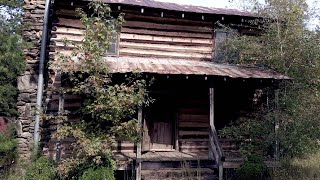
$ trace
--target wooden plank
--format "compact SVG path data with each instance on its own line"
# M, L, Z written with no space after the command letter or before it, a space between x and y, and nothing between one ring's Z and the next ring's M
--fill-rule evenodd
M81 36L85 35L84 34L84 30L82 29L70 27L66 27L58 26L55 28L56 29L52 31L52 34L71 34Z
M190 142L203 141L209 141L208 137L207 139L199 138L201 139L191 138L184 139L180 138L179 141L180 142Z
M179 144L179 138L178 131L179 127L178 124L177 113L174 120L174 136L175 140L174 138L175 145L174 143L175 150L179 150L179 146L178 148Z
M214 91L213 82L211 82L209 89L210 107L210 123L209 144L210 142L209 151L209 158L212 159L214 158L216 161L218 165L218 168L219 180L222 180L223 178L223 162L221 162L220 156L222 156L222 152L217 152L221 149L219 149L221 147L220 145L217 137L213 137L217 135L216 134L214 123L214 102ZM218 149L216 149L215 146L219 146ZM217 157L213 157L214 154Z
M147 57L160 56L175 57L180 58L178 57L187 58L201 58L210 59L212 54L189 53L191 52L187 53L171 52L168 52L160 50L147 50L123 48L121 48L120 50L119 48L120 54L128 53L126 54L134 54L138 56L142 56L144 57L149 56Z
M121 42L119 48L122 49L131 49L140 50L145 51L143 50L158 51L165 52L180 53L184 53L197 54L195 53L206 55L209 57L212 53L212 50L203 50L186 46L179 46L182 47L184 48L177 48L174 46L168 47L168 45L162 44L155 44L156 46L155 48L153 44L130 43L130 45L125 45L129 43L125 42ZM63 44L62 45L63 47Z
M210 107L210 111L209 120L210 126L213 126L214 124L214 87L213 89L212 84L209 85L211 85L209 89L209 95ZM211 148L213 147L212 142L213 144L213 140L212 133L209 134L209 138L210 142L209 140L210 145L209 148L209 159L214 159L213 154L215 150L216 152L215 148Z
M186 152L184 153L193 152L208 152L208 149L206 148L204 149L181 149L181 152Z
M196 52L208 52L208 51L212 52L212 47L209 47L205 45L201 46L198 44L197 44L193 46L188 46L176 44L177 45L170 45L165 43L161 44L157 43L148 43L147 46L145 42L141 43L136 41L137 42L133 42L121 41L120 46L121 47L135 47L137 48L148 47L156 49L162 49L166 50L167 49L171 49L175 51L184 50L188 49L188 50Z
M136 169L136 180L141 180L141 141L138 141L137 143L136 160L137 158ZM141 124L142 124L143 116L142 111L142 107L139 107L138 112L138 123Z
M149 128L145 118L143 118L143 138L142 147L142 151L146 151L150 150L151 142L150 136L149 133Z
M81 21L79 20L72 19L66 18L61 18L60 16L59 21L58 23L53 23L53 26L56 26L69 27L83 29L84 27Z
M179 130L179 136L190 135L209 135L209 132L207 131L187 131Z
M207 44L192 42L183 42L167 41L156 41L150 40L134 39L121 39L121 42L131 42L135 43L150 44L155 44L166 45L183 46L198 47L196 46L203 47L209 47L213 46L211 44Z
M208 147L208 145L180 145L180 148L183 149L207 149Z
M135 14L131 12L133 11L122 11L125 12L125 17L124 15L125 20L130 21L136 21L151 22L160 23L173 24L177 24L182 25L180 24L186 25L199 26L203 26L212 27L212 22L195 20L184 19L180 18L164 17L159 16L159 14L155 15L147 15Z
M137 21L128 21L122 25L124 26L122 27L132 27L144 29L152 29L165 30L169 30L187 32L202 32L209 33L213 32L213 29L210 27L202 27L188 26L178 25L162 24L145 22Z
M178 118L179 118L179 121L187 121L202 122L207 122L209 121L209 117L208 115L194 114L180 114Z
M180 121L179 123L179 127L209 127L209 122L184 122Z
M213 39L213 33L202 33L184 32L172 31L156 30L138 29L124 27L121 29L121 33L139 34L144 35L149 35L164 36L179 37L192 38L209 39Z
M207 146L208 148L208 143L209 145L208 141L182 141L179 143L182 147L183 145L198 146Z
M177 111L181 114L194 114L203 115L207 115L209 114L209 110L206 108L200 108L190 107L188 108L181 108Z
M176 59L182 60L186 59L186 60L203 61L210 61L213 59L211 58L197 57L199 58L186 56L185 57L177 56L164 55L158 54L147 54L139 53L141 54L136 53L120 52L120 56L126 57L125 56L131 57L135 57L152 58L167 59L171 59L178 60Z
M212 39L203 39L195 38L173 37L168 37L152 35L131 34L128 33L121 33L120 35L120 39L124 39L139 40L159 41L164 42L175 42L180 43L178 42L185 43L195 43L199 44L212 45L213 41ZM70 34L69 36L71 36Z
M55 41L59 40L63 42L64 40L65 39L71 41L77 42L81 42L84 38L84 36L83 35L71 34L54 34L56 35L52 37L51 40Z

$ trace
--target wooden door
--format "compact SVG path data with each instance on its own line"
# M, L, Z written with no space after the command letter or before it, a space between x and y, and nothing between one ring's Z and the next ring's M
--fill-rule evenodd
M171 108L163 108L169 103L163 103L163 101L158 101L158 102L152 105L150 111L149 111L144 124L144 131L143 144L144 142L143 150L145 151L149 150L156 151L169 151L174 150L174 138L173 127L175 121L175 117L172 115L174 114Z
M153 125L153 130L151 140L151 150L156 151L167 151L174 150L173 142L172 123L170 122L154 122Z
M161 111L152 109L148 114L144 120L143 125L142 151L146 152L147 151L169 151L174 150L174 138L175 138L173 129L175 120L171 115L171 111Z
M142 150L143 152L148 151L150 150L151 142L149 130L149 124L146 119L144 119L143 126L143 133L142 146Z

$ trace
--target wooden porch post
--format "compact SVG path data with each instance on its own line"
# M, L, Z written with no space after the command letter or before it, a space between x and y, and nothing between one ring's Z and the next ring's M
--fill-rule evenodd
M209 122L210 127L213 127L214 125L214 91L213 84L211 81L209 89L210 109L210 116L209 114L210 124ZM212 160L214 159L213 153L214 149L213 150L211 144L209 147L209 159ZM211 133L209 133L209 138L210 142L208 143L213 143L213 138Z
M137 142L136 160L136 180L141 180L141 142L143 140L138 141L140 142ZM139 125L142 125L142 118L143 120L142 111L142 107L143 106L139 107L138 114L138 121ZM140 134L141 136L141 133Z
M210 123L209 142L209 159L211 160L215 159L216 162L218 166L219 180L223 180L223 163L221 160L222 156L221 155L222 152L218 152L218 149L216 149L221 147L217 147L215 146L219 146L218 138L216 132L214 124L214 85L212 81L211 80L209 87L210 108ZM219 155L220 153L220 157Z

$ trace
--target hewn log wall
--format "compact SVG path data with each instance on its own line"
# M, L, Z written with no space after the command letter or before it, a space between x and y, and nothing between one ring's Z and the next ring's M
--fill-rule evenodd
M208 132L209 124L209 111L208 96L202 97L184 98L183 100L179 100L178 109L177 121L178 135L178 141L179 151L186 152L200 152L204 151L204 152L208 151L209 131ZM206 93L201 95L207 95Z
M150 16L138 12L127 10L123 10L125 13L125 22L121 30L119 48L119 56L134 57L160 58L171 59L182 59L211 61L213 49L213 27L212 22L188 20L181 18ZM75 14L74 10L61 9L57 11L57 19L55 23L54 22L51 51L56 52L71 52L70 48L64 46L64 38L74 42L80 42L83 38L83 27L80 21L74 16Z
M186 20L182 18L179 19L175 18L166 18L145 16L142 14L129 14L129 11L125 16L126 23L122 27L120 39L120 56L141 57L155 58L178 59L201 60L205 60L210 61L212 57L213 38L212 35L212 24L208 22Z

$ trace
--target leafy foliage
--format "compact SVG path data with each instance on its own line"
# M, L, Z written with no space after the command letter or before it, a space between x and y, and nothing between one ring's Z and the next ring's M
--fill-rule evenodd
M25 180L50 180L58 178L57 173L54 163L49 160L45 157L40 157L34 161L31 165L27 167L26 176Z
M60 53L58 59L50 65L52 68L57 70L65 79L65 85L61 92L66 93L78 94L82 96L84 100L81 110L81 122L77 123L72 123L64 122L61 127L55 135L56 138L61 139L71 137L75 139L74 147L74 156L68 159L62 160L58 167L58 171L63 178L75 178L79 177L86 178L93 177L100 173L110 173L116 163L113 158L112 146L117 138L125 139L135 141L140 140L139 133L141 128L136 119L137 115L136 110L144 104L148 102L146 87L146 81L139 79L139 75L129 78L121 83L116 83L112 82L112 76L108 70L108 65L104 60L107 51L110 46L110 42L116 38L119 30L124 20L121 13L116 19L111 16L111 10L109 6L100 2L92 2L88 4L92 14L87 14L80 9L76 9L85 28L82 43L75 43L71 42L66 39L65 45L73 48L72 54L66 54ZM114 174L109 174L105 176L110 178ZM60 118L62 122L66 118Z
M250 155L258 153L261 155L269 155L273 153L269 151L272 149L274 134L273 128L274 126L273 121L270 121L270 119L265 119L261 117L254 119L242 118L230 125L226 127L220 131L220 136L235 139L239 144L241 154L246 155Z
M6 167L11 165L15 159L17 154L16 150L17 146L17 141L16 143L14 129L15 128L11 127L4 133L0 133L0 167Z
M249 156L242 166L238 169L237 170L234 178L232 179L239 180L251 180L255 179L264 180L270 179L270 178L267 166L266 166L261 157L257 156Z
M96 169L92 168L90 168L84 172L82 176L81 175L80 180L87 180L98 179L115 180L114 176L114 172L112 168L108 167L100 167Z
M16 98L17 94L16 85L16 79L19 74L23 72L25 65L23 55L23 49L26 45L22 39L22 35L21 14L18 9L15 8L19 6L18 1L5 1L0 3L2 6L0 5L2 13L0 13L0 115L9 117L17 115L16 106Z
M267 66L280 72L292 78L292 82L286 81L279 84L280 90L280 109L271 113L266 114L265 118L270 119L265 122L266 127L269 127L270 122L279 123L279 128L277 134L274 134L274 138L264 138L273 141L277 139L280 141L282 156L292 156L301 155L319 148L320 128L319 120L320 104L320 36L319 31L311 31L307 28L305 23L311 14L308 10L307 3L303 0L288 1L282 0L268 0L262 5L258 1L250 0L250 7L262 17L260 24L263 24L260 36L239 36L229 42L241 52L241 58L239 63L246 64L255 64ZM237 126L240 130L243 125ZM252 124L250 126L254 127L256 125ZM255 130L259 131L259 127Z

